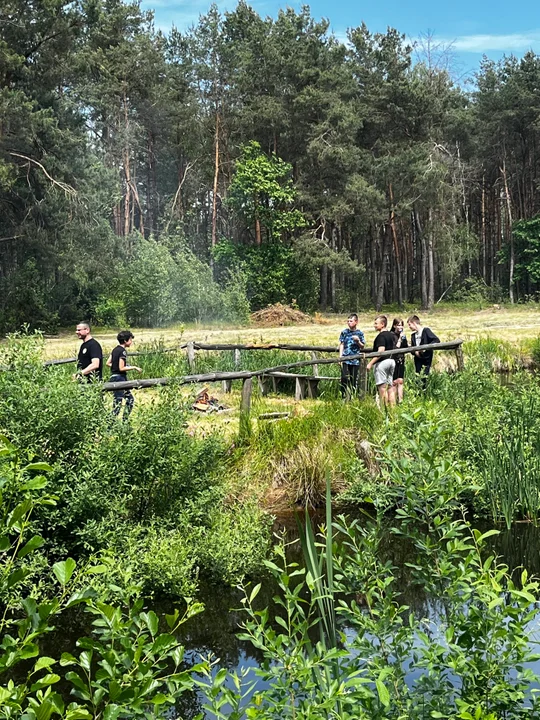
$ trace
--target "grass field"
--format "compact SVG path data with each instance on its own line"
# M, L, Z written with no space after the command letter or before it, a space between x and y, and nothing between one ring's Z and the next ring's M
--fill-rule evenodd
M250 326L236 327L219 326L215 324L178 326L156 329L133 328L136 339L133 350L137 350L137 344L161 340L165 346L172 347L186 341L263 343L274 342L309 344L337 345L340 331L346 326L346 315L327 315L321 317L321 322L302 325L263 328ZM442 306L429 313L418 313L424 324L430 326L443 342L459 338L469 340L484 337L492 337L522 346L524 341L531 340L540 334L540 305L494 306L479 311L453 306ZM79 345L74 330L61 332L58 336L47 337L45 348L45 359L70 357L76 354ZM116 330L96 328L94 335L102 344L105 351L110 351L116 344ZM365 333L368 345L374 340L373 320L376 312L359 313L359 326ZM390 321L395 316L395 310L386 312Z

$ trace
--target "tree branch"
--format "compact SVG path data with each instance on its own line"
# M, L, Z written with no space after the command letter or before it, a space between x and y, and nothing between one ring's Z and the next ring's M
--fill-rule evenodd
M36 165L40 168L47 178L52 183L57 186L64 191L67 195L76 196L77 194L76 190L72 187L64 182L55 180L47 171L43 165L38 161L22 154L11 151L8 152L11 156L20 158L24 160L29 164L32 163Z

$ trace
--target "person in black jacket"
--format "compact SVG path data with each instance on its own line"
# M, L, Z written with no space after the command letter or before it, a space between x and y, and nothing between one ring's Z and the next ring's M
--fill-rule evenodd
M441 342L429 327L423 327L421 323L420 318L416 315L412 315L407 321L409 328L413 331L411 337L411 347L431 344ZM433 350L426 350L422 351L418 351L414 353L414 361L416 373L422 375L422 379L423 387L426 388L427 377L430 371L433 359Z

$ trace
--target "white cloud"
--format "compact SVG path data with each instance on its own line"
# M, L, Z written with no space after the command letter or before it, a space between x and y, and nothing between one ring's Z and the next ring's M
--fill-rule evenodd
M460 52L465 52L482 53L490 51L513 52L526 51L530 49L540 49L540 30L523 33L499 34L486 34L468 35L460 36L452 40L445 40L453 49Z
M156 27L167 34L174 25L183 31L192 25L197 23L200 15L207 12L211 4L211 0L142 0L141 5L144 10L156 10L155 15Z

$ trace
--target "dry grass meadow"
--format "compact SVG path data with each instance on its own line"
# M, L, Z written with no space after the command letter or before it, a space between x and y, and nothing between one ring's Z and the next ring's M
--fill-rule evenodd
M189 341L235 343L268 343L275 342L320 345L337 345L340 331L346 326L346 315L318 315L319 322L283 327L270 327L202 325L175 326L167 329L133 328L136 340L133 350L137 349L137 344L161 340L165 346L170 347ZM506 341L521 347L527 341L540 335L540 305L498 306L477 310L464 309L453 306L442 306L429 313L418 313L424 325L430 326L443 342L461 338L465 341L482 337L491 337ZM46 339L45 352L46 360L75 356L79 344L74 332L66 331ZM375 336L373 322L376 312L359 314L359 326L365 333L368 346ZM95 329L94 335L102 344L106 352L116 346L116 331ZM390 320L394 317L395 312L386 312Z

